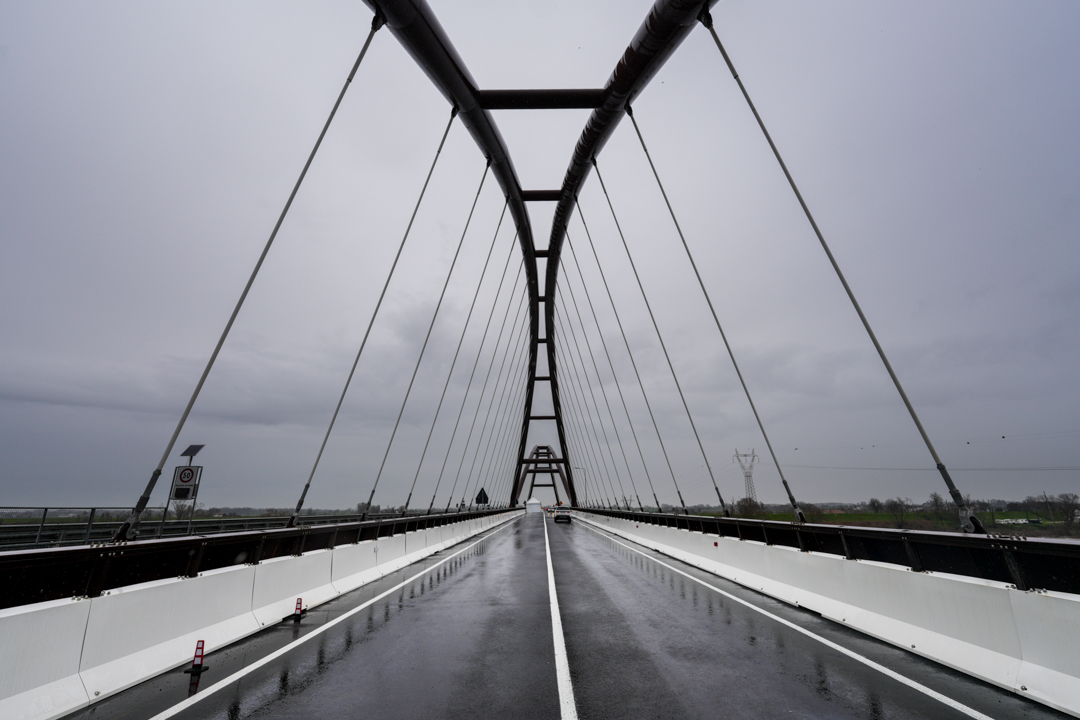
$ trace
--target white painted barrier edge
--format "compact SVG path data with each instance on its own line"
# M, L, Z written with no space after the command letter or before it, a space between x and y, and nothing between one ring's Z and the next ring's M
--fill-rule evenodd
M825 598L797 585L732 567L678 547L684 536L698 536L719 541L721 537L650 524L642 528L628 528L632 521L605 517L605 523L587 513L574 513L576 519L781 601L818 612L824 617L869 635L1064 712L1080 717L1080 677L1065 668L1031 662L1031 634L1045 638L1065 634L1080 635L1080 597L1059 593L1023 592L1004 584L939 573L911 573L907 567L841 559L847 572L858 574L860 566L895 569L902 584L904 575L921 579L932 578L936 588L944 594L964 583L988 584L996 592L1025 596L1009 603L1011 611L998 619L998 628L987 628L987 632L1016 631L1022 648L1019 656L1011 656L973 645L960 639L924 628L832 598ZM1042 595L1058 603L1056 616L1036 610L1017 610L1032 595ZM791 552L790 548L755 543L765 553ZM1075 669L1080 655L1079 642L1071 659ZM1012 672L990 672L989 667L1007 667ZM919 637L913 650L911 643L913 633ZM1067 613L1069 621L1062 625L1062 612ZM1003 675L1011 676L1012 682L1003 681ZM918 601L913 590L910 602ZM671 544L660 542L657 538L669 540ZM1028 651L1023 650L1028 637Z
M92 698L85 690L84 671L50 679L37 687L0 699L0 717L18 717L27 720L53 720L102 700L138 683L191 661L186 659L180 662L170 662L164 666L141 666L140 676L126 679L123 684ZM361 583L346 582L340 589L332 580L332 550L316 550L298 557L302 558L315 553L331 553L328 575L311 588L295 588L297 597L317 591L315 603L304 602L305 609L326 602L429 556L496 526L504 524L523 514L525 510L508 510L483 522L465 521L445 525L422 532L443 531L452 531L453 535L440 542L416 544L417 549L406 556L404 546L401 555L360 574L364 576ZM0 621L9 616L31 616L36 613L46 613L72 600L58 600L0 611ZM232 623L237 629L235 636L220 638L217 644L206 648L208 654L262 629L255 623ZM43 666L56 661L47 653L23 655L26 662L40 661ZM85 651L86 633L85 627L82 634L71 639L69 651L78 646L80 653ZM11 638L5 637L4 626L0 623L0 647L9 647ZM190 632L164 644L177 643L190 644ZM56 703L59 687L79 689L62 693L67 699ZM251 597L243 614L250 618L259 608L252 607ZM390 537L385 540L405 539L409 533ZM199 577L187 579L186 583L199 584L201 573ZM275 559L275 562L288 562L289 559ZM217 623L218 629L230 623ZM48 668L42 668L43 674L48 675ZM256 575L260 565L255 565Z

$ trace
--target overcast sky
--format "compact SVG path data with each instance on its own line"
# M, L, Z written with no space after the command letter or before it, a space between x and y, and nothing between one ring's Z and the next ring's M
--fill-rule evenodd
M359 2L189 2L6 2L0 12L0 505L131 505L144 488L370 27L371 12ZM1070 2L736 2L714 8L717 30L946 464L967 495L1010 498L1080 490L1080 6ZM634 105L636 117L795 494L810 502L901 496L922 500L944 485L710 37L698 26ZM380 31L371 46L174 451L201 442L206 505L290 506L306 479L451 110L388 31ZM309 507L347 507L367 498L484 169L484 159L460 124L454 124L309 496ZM631 125L623 122L598 161L721 490L727 498L743 494L734 451L766 450ZM463 444L504 311L510 307L503 347L515 336L520 256L509 220L495 233L504 198L488 177L374 502L404 502L489 248L495 248L418 484L413 506L429 503L507 257L509 269L439 494L442 505L461 462L461 496L492 390L488 389L471 446ZM649 2L507 2L431 0L435 11L481 88L601 87L650 7ZM686 502L712 502L716 496L594 174L580 199ZM525 189L558 189L589 111L494 112ZM568 227L658 496L673 503L675 492L577 214ZM628 474L571 304L573 322L610 440L609 470L575 438L571 451L591 489L604 474L647 497L648 484L590 314L585 321L631 468ZM781 502L779 478L767 459L755 472L759 498ZM547 246L552 206L530 206L537 245ZM572 427L580 426L575 370L562 368ZM505 365L512 392L523 362L514 344ZM567 278L585 312L582 279L572 267ZM555 439L538 428L529 445ZM573 337L559 347L577 357ZM538 391L537 413L551 405Z

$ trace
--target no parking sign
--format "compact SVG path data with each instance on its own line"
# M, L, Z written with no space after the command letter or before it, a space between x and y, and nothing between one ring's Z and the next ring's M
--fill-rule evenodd
M201 476L202 466L177 466L174 471L174 476L169 498L170 500L185 501L192 500L195 495Z

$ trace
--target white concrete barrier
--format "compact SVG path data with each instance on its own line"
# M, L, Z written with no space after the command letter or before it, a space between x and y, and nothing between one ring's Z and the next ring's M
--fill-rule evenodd
M797 549L576 512L577 519L778 599L814 611L827 618L1065 712L1080 716L1080 596L1053 592L1025 592L1001 582L942 573L915 572L904 566L845 558L832 554L803 552Z
M298 556L284 556L265 561L255 566L256 572L251 601L251 609L260 626L271 625L294 613L297 599L301 598L304 609L326 602L339 594L332 584L332 550L318 550Z
M257 631L260 627L252 613L252 592L257 566L236 566L207 572L195 578L174 578L115 589L89 601L90 611L85 633L80 673L90 699L97 700L123 690L149 677L192 660L197 640L205 640L207 648L216 648Z
M3 670L0 674L0 718L59 717L88 703L89 699L79 674L79 660L91 604L89 600L71 598L0 610L0 654L3 658Z
M344 545L334 548L331 581L339 594L348 592L381 576L380 572L377 567L376 541L372 540L352 544Z
M292 556L270 559L256 565L241 565L204 572L193 578L171 578L111 590L96 598L58 600L0 610L0 657L4 657L0 681L0 719L53 720L192 660L197 639L203 640L208 654L293 614L298 596L306 609L316 606L523 513L519 510L503 513L486 522L468 521Z

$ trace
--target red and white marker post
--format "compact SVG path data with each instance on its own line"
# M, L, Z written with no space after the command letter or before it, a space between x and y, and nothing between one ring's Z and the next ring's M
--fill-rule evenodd
M304 613L302 603L302 598L297 598L296 602L295 611L293 617L294 623L299 623Z
M198 640L196 646L193 662L191 667L183 672L188 674L197 675L209 669L209 665L204 665L204 656L205 644L203 640Z

